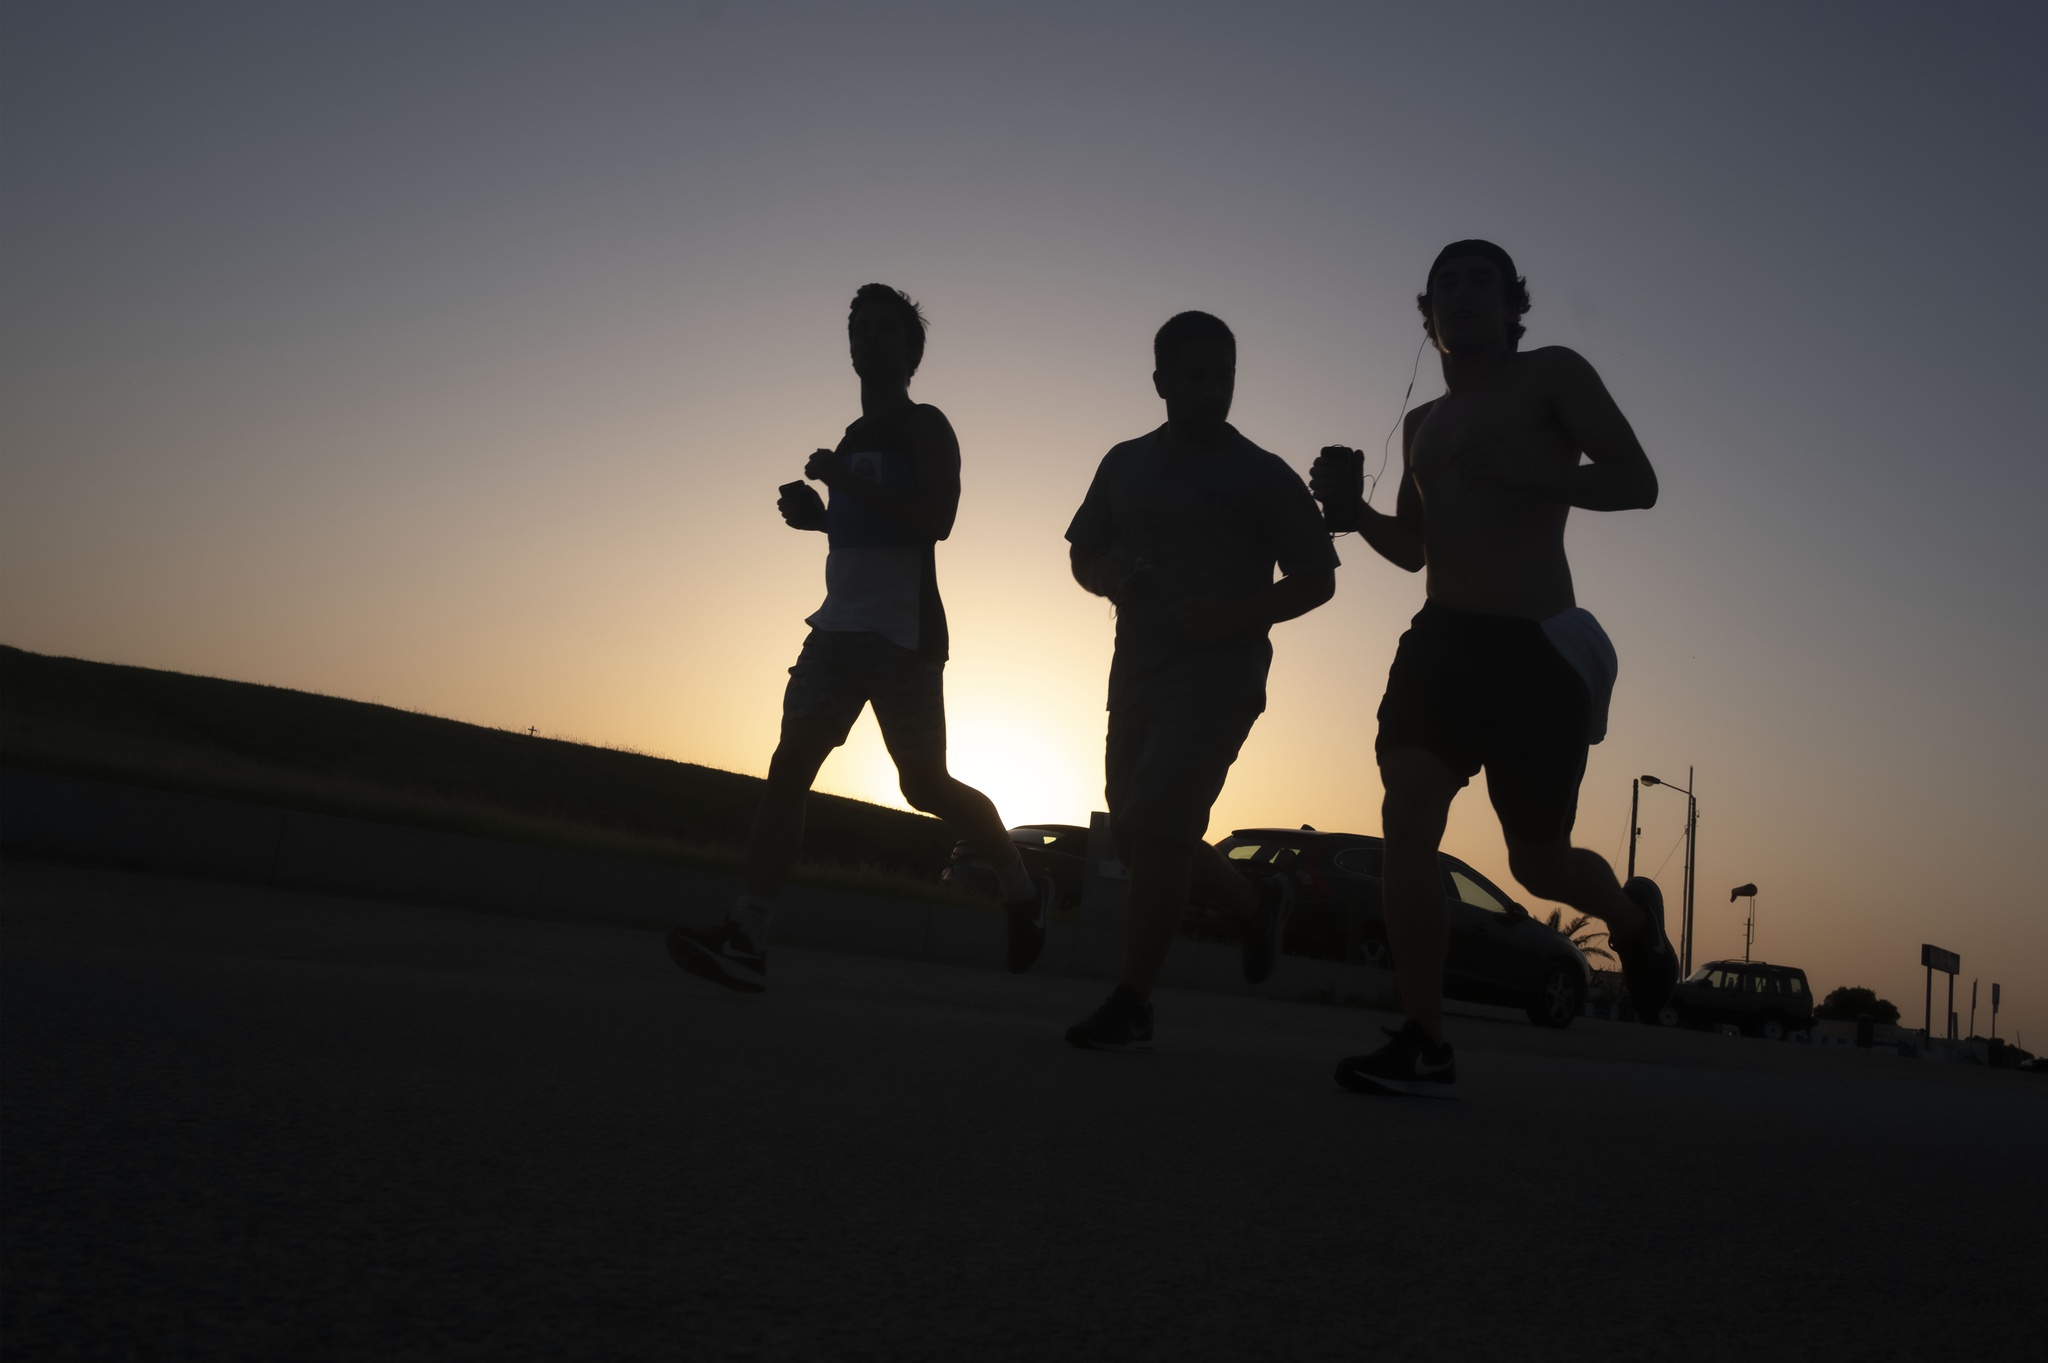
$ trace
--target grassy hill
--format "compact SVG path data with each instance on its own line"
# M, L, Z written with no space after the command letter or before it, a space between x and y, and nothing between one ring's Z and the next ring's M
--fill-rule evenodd
M737 869L760 785L758 778L627 752L519 734L382 706L267 686L48 656L0 645L0 763L45 772L129 783L709 869ZM950 897L935 881L954 839L941 822L921 816L835 796L812 796L801 880Z

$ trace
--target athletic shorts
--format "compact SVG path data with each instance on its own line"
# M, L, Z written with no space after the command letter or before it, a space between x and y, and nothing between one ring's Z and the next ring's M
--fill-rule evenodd
M946 731L943 694L944 661L897 645L877 633L815 630L807 636L785 691L783 717L785 725L792 719L829 721L835 728L834 747L842 743L865 705L871 704L887 748L898 767L946 757Z
M1472 614L1426 604L1400 639L1379 712L1378 756L1407 747L1434 753L1466 782L1484 767L1492 803L1506 832L1524 842L1555 842L1571 832L1588 751L1589 694L1584 680L1554 647L1538 621L1518 617Z
M1213 803L1222 790L1228 772L1260 711L1257 706L1193 698L1180 698L1124 706L1110 711L1106 752L1106 797L1119 856L1129 863L1131 833L1144 831L1196 849L1202 844Z

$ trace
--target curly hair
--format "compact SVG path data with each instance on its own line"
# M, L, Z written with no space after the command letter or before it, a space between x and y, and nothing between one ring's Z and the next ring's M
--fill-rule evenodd
M848 322L850 328L853 316L865 305L876 304L896 310L903 321L910 348L909 374L914 377L923 356L928 323L920 306L903 291L880 283L868 283L858 289L849 307Z
M1435 332L1432 311L1432 293L1435 274L1445 261L1463 256L1474 255L1487 259L1495 265L1504 281L1505 300L1512 314L1509 326L1510 349L1517 345L1527 329L1518 320L1532 308L1526 278L1518 274L1511 258L1504 249L1490 242L1472 239L1453 243L1440 251L1430 270L1429 287L1416 296L1417 307L1422 316L1425 333L1431 343L1441 347Z

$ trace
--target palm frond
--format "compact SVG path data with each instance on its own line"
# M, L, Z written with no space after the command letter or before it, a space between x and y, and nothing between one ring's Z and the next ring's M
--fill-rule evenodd
M1612 951L1598 943L1608 935L1604 929L1597 926L1597 921L1585 914L1578 914L1568 923L1564 922L1562 908L1553 908L1545 921L1547 926L1563 935L1585 954L1611 961L1617 959Z

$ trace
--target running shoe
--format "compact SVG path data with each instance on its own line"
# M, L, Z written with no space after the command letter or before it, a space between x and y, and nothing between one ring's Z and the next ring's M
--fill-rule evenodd
M1609 938L1620 961L1628 996L1641 1022L1654 1023L1671 998L1679 977L1678 960L1664 929L1664 907L1660 888L1651 879L1637 876L1622 886L1622 892L1645 913L1651 930L1627 945Z
M1335 1073L1336 1082L1350 1090L1368 1093L1448 1099L1458 1098L1454 1054L1449 1043L1433 1043L1412 1019L1398 1029L1385 1029L1391 1041L1373 1054L1347 1057L1340 1062Z
M1034 879L1034 894L1028 899L1006 905L1008 924L1007 968L1012 973L1022 973L1029 970L1041 954L1045 943L1050 916L1056 896L1055 886L1049 876L1041 875Z
M1285 927L1294 905L1296 886L1292 873L1284 871L1254 879L1253 883L1260 900L1260 908L1247 923L1241 951L1243 979L1249 983L1262 983L1270 976L1279 958Z
M727 922L717 927L703 928L680 926L670 932L666 938L669 954L682 969L738 991L758 993L765 990L765 949L755 945L737 925Z
M1066 1040L1070 1045L1090 1049L1149 1049L1152 1043L1153 1027L1153 1005L1125 986L1119 984L1096 1013L1067 1029Z

